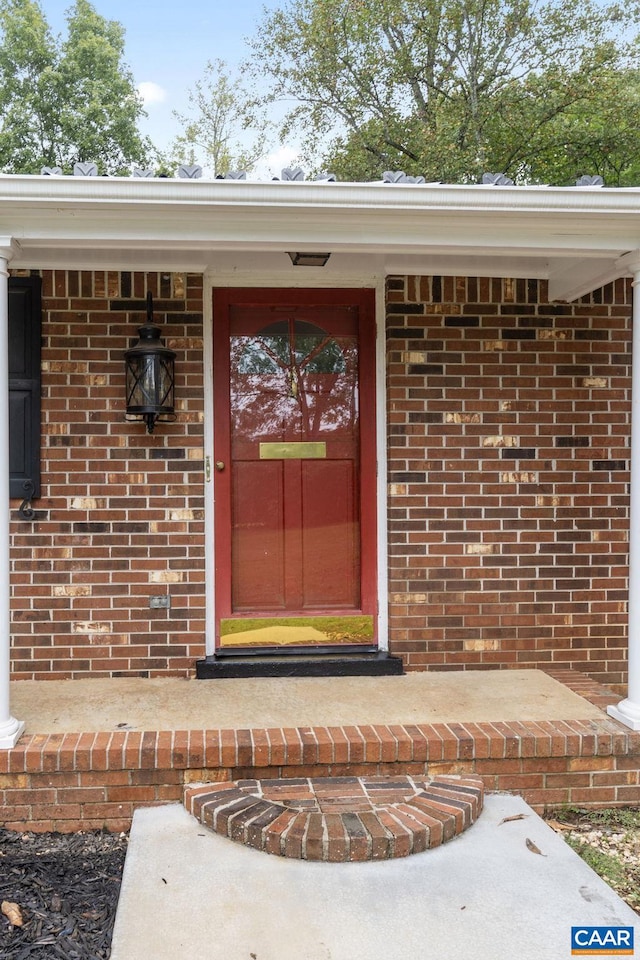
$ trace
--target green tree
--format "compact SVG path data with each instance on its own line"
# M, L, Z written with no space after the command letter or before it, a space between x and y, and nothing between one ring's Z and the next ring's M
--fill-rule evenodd
M124 63L124 31L119 23L102 18L87 0L77 0L67 15L68 36L65 42L53 37L38 0L1 0L0 8L0 167L7 172L38 173L42 166L59 166L68 174L76 161L95 161L102 173L122 173L133 164L145 164L152 145L138 132L138 123L144 111L130 72Z
M0 166L7 171L39 172L41 164L53 165L56 161L53 145L57 138L57 120L55 111L56 61L56 45L38 4L32 0L15 0L0 4L0 25L3 34L0 46Z
M397 169L439 180L476 181L484 171L502 172L527 182L571 177L575 169L598 158L598 165L625 175L633 135L633 114L624 115L619 103L633 101L638 87L636 42L624 38L638 21L637 6L606 5L590 0L576 6L572 0L555 0L546 4L530 0L323 0L298 0L266 15L252 43L254 69L268 76L271 85L265 99L294 102L286 117L282 135L303 134L306 156L316 163L330 164L339 176L351 179L378 179L384 169ZM622 150L602 136L608 117L621 119ZM586 117L602 117L602 122L583 123Z
M554 118L545 137L536 145L535 131L531 139L527 158L521 150L520 163L527 164L531 180L557 183L569 183L582 174L600 175L609 186L628 186L640 184L640 144L636 119L640 108L640 71L633 69L601 73L596 86Z
M213 176L222 176L234 169L250 172L266 150L267 124L262 111L258 111L238 82L233 80L223 60L217 59L206 64L204 76L189 93L190 114L173 113L183 126L183 133L175 139L170 148L170 163L204 163Z

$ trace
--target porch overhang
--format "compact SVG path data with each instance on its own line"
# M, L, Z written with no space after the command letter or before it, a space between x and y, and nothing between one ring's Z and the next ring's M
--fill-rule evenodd
M572 300L630 272L621 257L640 247L640 188L562 187L504 187L477 185L225 181L0 175L0 232L20 244L11 264L15 268L127 269L180 271L235 270L251 255L258 269L286 269L283 257L289 250L327 250L333 254L323 273L326 277L357 272L380 276L392 274L506 276L549 280L551 299ZM293 268L287 258L288 266L297 276L313 268Z

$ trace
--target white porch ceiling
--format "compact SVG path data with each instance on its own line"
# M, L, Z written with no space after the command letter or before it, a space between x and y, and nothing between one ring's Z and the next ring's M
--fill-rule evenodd
M624 255L640 249L640 188L499 187L487 185L344 184L340 183L223 181L21 176L0 176L0 233L4 244L15 241L12 268L126 269L231 272L289 272L296 283L320 273L317 268L292 267L286 251L328 251L333 255L322 273L323 283L340 276L393 274L507 276L549 279L551 298L571 300L629 272Z

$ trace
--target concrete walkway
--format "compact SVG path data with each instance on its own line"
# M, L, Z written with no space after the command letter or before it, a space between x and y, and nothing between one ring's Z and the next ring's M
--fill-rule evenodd
M113 938L112 960L175 960L178 956L198 960L484 960L570 960L571 925L635 925L636 944L639 936L638 918L519 797L491 795L478 822L462 836L441 847L402 860L343 864L310 863L269 856L208 832L178 805L136 811ZM521 813L524 819L503 823L503 818ZM528 837L542 853L527 848Z
M541 670L526 669L502 671L419 672L387 677L277 678L205 680L123 678L56 681L16 681L11 684L12 713L26 723L26 733L73 733L81 731L223 729L390 724L603 719L602 711Z

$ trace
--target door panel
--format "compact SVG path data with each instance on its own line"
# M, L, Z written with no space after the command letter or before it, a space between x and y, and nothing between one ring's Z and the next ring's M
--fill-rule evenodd
M313 464L304 463L302 470L303 499L302 512L304 608L327 606L334 608L360 608L359 553L357 546L359 535L358 507L353 463L346 459Z
M214 293L214 387L216 411L216 461L225 465L216 476L216 595L220 624L218 646L361 644L372 640L375 588L375 549L363 561L365 544L375 544L375 499L370 492L375 483L373 344L373 296L370 291L222 290Z
M234 463L232 501L234 505L234 517L232 537L232 605L234 610L285 609L284 582L284 544L280 534L284 524L283 502L284 498L282 462L240 461Z

